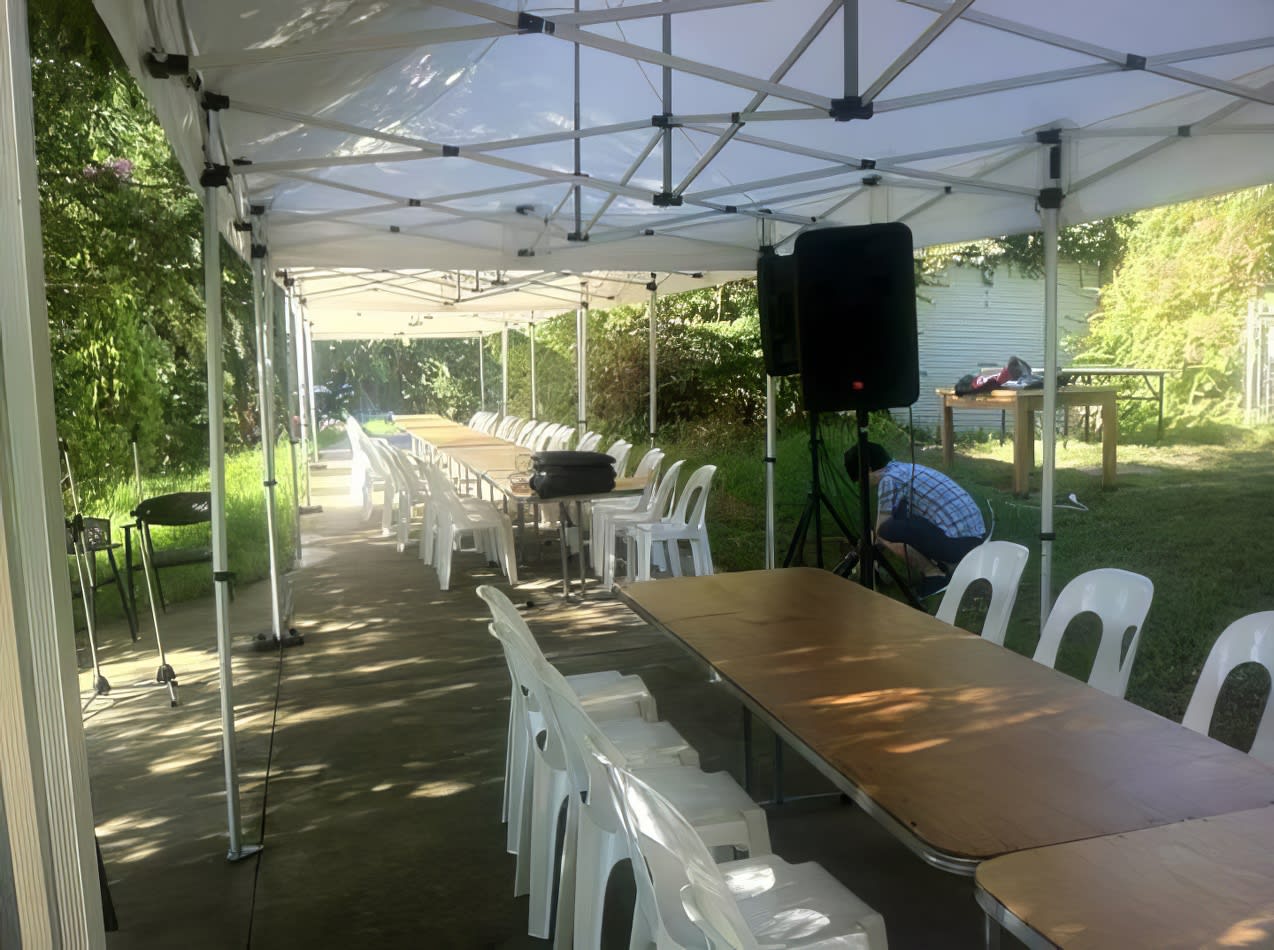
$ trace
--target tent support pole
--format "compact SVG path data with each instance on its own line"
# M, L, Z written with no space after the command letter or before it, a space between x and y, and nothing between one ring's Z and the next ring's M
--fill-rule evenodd
M776 378L767 374L766 379L765 516L765 527L766 539L765 562L766 569L774 569L776 565L775 483L775 475L777 440L776 399Z
M533 321L529 325L530 369L530 418L538 420L538 404L536 358L536 329Z
M777 458L776 379L766 373L766 428L764 465L766 541L765 564L767 569L773 569L776 565L775 475ZM761 221L759 225L759 243L762 248L772 247L775 237L775 226L773 221Z
M1061 146L1053 144L1047 150L1049 169L1047 174L1051 187L1041 194L1044 247L1044 273L1045 359L1042 416L1041 539L1040 621L1041 631L1052 607L1051 590L1054 530L1054 479L1056 459L1055 418L1058 368L1057 311L1059 216L1061 200L1060 181Z
M316 403L314 396L315 391L314 376L314 346L312 326L305 319L303 313L298 315L302 332L301 335L305 358L307 392L309 397L309 404L310 422L312 437L311 443L312 461L316 463L319 461L319 447ZM307 478L307 503L309 488L309 478Z
M587 321L589 304L587 298L586 287L582 285L580 301L577 311L576 342L577 382L577 441L583 437L587 426Z
M303 555L300 520L301 511L300 480L298 457L298 445L304 457L304 427L302 422L299 380L296 362L297 348L296 344L293 298L290 278L284 276L283 317L284 336L286 347L285 357L287 372L287 429L290 454L292 483L294 556L297 563L303 563Z
M509 329L506 322L501 329L501 348L502 382L500 409L501 417L509 415L508 399L509 393L508 361L509 349Z
M309 444L311 440L308 417L303 366L303 335L301 328L299 303L294 290L289 287L287 295L287 334L290 346L289 360L290 388L295 394L294 421L290 419L290 429L294 428L299 431L300 445L299 457L302 463L309 458ZM310 501L310 480L307 472L304 479L306 495L305 504L308 508ZM300 522L297 518L297 544L298 560L301 556L300 535ZM299 516L301 502L298 484L295 494Z
M31 72L25 1L0 2L0 553L0 815L0 946L104 947L103 917L94 846L93 818L72 623L53 386L33 135Z
M259 430L262 454L263 482L269 562L269 577L271 592L271 639L276 646L283 641L276 527L275 478L272 375L270 355L274 285L266 265L266 245L253 242L252 251L257 359ZM256 225L260 229L260 218Z
M662 149L663 183L663 195L668 196L672 194L673 152L672 127L667 127L663 130ZM662 106L664 115L672 115L673 81L673 69L669 66L664 66L662 72ZM662 52L668 55L672 54L672 17L665 14L662 18Z
M201 182L204 192L204 252L208 413L210 458L209 463L214 591L216 609L223 753L229 845L226 860L235 861L251 856L261 850L261 845L244 845L242 840L233 695L232 649L229 615L229 585L231 578L228 566L225 512L224 418L220 238L217 219L217 188L221 183L213 172L226 167L213 164L212 147L219 139L216 111L207 113L208 129L207 146L209 167Z
M648 432L651 449L655 446L657 435L657 314L658 292L654 273L649 284L650 296L648 311L649 361L649 415Z
M858 75L859 57L859 17L858 0L843 0L842 6L843 10L844 82L844 97L849 98L859 95L859 79Z
M478 351L479 384L480 394L479 407L480 411L485 411L486 401L484 341L483 333L480 330L476 339Z

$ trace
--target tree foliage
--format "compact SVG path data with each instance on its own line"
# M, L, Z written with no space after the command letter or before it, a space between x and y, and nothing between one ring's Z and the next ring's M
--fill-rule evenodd
M206 461L207 431L201 204L185 180L143 95L125 70L90 4L81 0L54 0L31 6L32 81L46 281L59 430L70 446L86 487L131 471L130 439L136 430L147 467L177 468ZM225 253L229 410L241 417L252 387L252 334L247 331L247 268ZM230 433L231 445L240 440L243 425Z
M1165 390L1166 411L1177 426L1203 422L1238 423L1241 409L1243 360L1241 338L1248 300L1274 279L1274 187L1265 187L1143 212L1135 217L1124 262L1102 294L1100 310L1090 319L1087 335L1074 343L1080 361L1179 370L1168 378ZM1148 422L1149 404L1129 406L1132 422Z

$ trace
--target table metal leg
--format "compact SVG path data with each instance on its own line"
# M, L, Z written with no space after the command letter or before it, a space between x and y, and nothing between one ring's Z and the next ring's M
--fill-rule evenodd
M559 533L561 552L561 564L563 584L563 599L569 601L570 597L570 578L568 560L567 516L567 503L559 503Z
M586 587L586 560L584 555L583 532L582 501L578 500L575 502L576 522L575 526L578 540L578 553L580 580L580 596L583 597Z
M1102 403L1102 442L1103 464L1103 487L1109 490L1115 487L1117 461L1118 421L1116 399L1112 396Z
M1000 925L989 915L984 915L984 945L987 950L999 950L1001 929Z
M773 799L775 804L781 805L785 802L783 787L783 741L777 734L774 739L773 776L774 794Z

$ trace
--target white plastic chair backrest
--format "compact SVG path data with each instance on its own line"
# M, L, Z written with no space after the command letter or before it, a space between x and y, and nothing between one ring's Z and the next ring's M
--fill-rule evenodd
M649 476L652 472L656 473L653 477L657 479L659 470L665 453L656 447L644 452L633 473L632 478L643 478Z
M520 445L525 445L525 440L538 424L535 420L527 420L518 427L515 432L510 438L510 440Z
M480 411L473 413L466 424L469 428L478 429L482 419L486 414Z
M617 478L623 477L628 456L632 448L632 444L622 439L618 439L606 449L605 453L613 458L613 467Z
M563 423L558 429L550 441L549 450L567 450L577 430L573 427Z
M365 442L365 447L369 463L375 474L385 480L396 485L397 477L393 464L387 456L388 448L387 444L378 439L367 438Z
M549 424L546 422L537 422L522 436L521 443L524 447L531 448L536 448Z
M1153 584L1148 578L1128 571L1113 568L1092 570L1078 576L1068 583L1056 600L1046 622L1034 655L1037 662L1053 668L1064 632L1072 619L1081 613L1090 612L1097 615L1102 625L1101 639L1088 681L1089 685L1121 698L1125 694L1141 633L1141 628L1153 598ZM1134 630L1128 647L1121 657L1125 636L1130 627Z
M662 930L681 946L754 950L759 946L737 905L726 882L703 841L688 822L667 799L630 772L613 765L608 770L630 837L634 875L638 880L638 912L659 918L655 933Z
M666 518L673 508L676 494L677 481L680 470L684 463L684 459L676 462L667 470L663 473L658 486L651 500L648 510L654 520L662 520Z
M624 827L604 768L593 753L599 754L608 761L624 762L623 756L586 712L574 691L556 668L544 660L534 666L539 676L540 698L550 707L552 723L558 730L567 767L576 788L586 793L590 819L599 827L611 833L624 835Z
M1011 613L1016 600L1023 571L1029 557L1029 548L1009 541L988 541L970 551L960 562L953 574L935 616L946 623L954 624L960 603L968 587L976 580L984 579L990 582L992 590L991 600L983 620L981 635L990 642L1003 645Z
M602 437L599 433L591 432L587 432L580 441L577 447L577 451L595 451L600 444Z
M711 483L716 470L715 465L704 465L694 471L687 480L674 511L667 519L669 523L682 527L693 527L697 530L701 530L705 527L706 503Z
M563 427L559 424L549 424L541 434L538 444L533 447L541 451L548 450L559 431Z
M535 653L540 654L538 643L529 627L515 606L503 592L490 585L479 585L476 589L476 593L487 605L491 612L494 621L512 629L512 633L532 647Z
M1231 623L1216 640L1203 667L1182 721L1185 726L1206 735L1209 731L1219 693L1228 676L1239 665L1250 662L1261 664L1274 679L1274 610L1249 614ZM1274 765L1274 701L1267 699L1249 754L1267 764Z

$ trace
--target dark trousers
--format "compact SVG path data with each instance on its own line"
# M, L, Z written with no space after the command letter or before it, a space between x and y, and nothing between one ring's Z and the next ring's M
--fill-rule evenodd
M878 535L881 539L906 545L933 561L946 566L954 566L971 550L981 544L983 540L981 536L953 538L947 536L937 525L925 518L916 516L901 517L895 516L885 520L878 528Z

